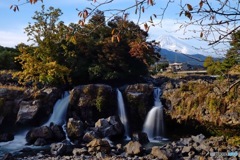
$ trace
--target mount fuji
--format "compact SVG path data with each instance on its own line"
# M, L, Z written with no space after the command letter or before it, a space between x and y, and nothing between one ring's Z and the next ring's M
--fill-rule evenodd
M165 36L161 36L155 41L160 42L159 45L156 45L156 50L161 56L166 58L170 63L178 62L179 63L186 63L192 65L198 65L203 66L203 63L206 57L201 51L196 49L188 44L170 35L163 35Z

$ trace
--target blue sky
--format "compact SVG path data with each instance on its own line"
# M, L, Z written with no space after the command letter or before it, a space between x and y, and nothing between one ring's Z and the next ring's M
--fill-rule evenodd
M28 44L26 34L24 34L24 28L27 27L28 23L32 21L32 17L37 9L40 12L42 3L38 2L39 3L33 5L29 4L21 5L19 12L14 12L10 10L10 6L15 3L19 3L17 0L13 0L11 1L0 1L0 16L1 20L0 31L0 45L7 47L13 47L22 42ZM189 37L190 33L183 34L183 31L175 32L179 26L175 21L181 21L185 20L184 17L179 17L179 10L178 5L174 4L170 4L168 9L163 20L163 25L159 26L151 27L149 33L149 39L157 39L159 36L169 34L173 36L178 38L182 38ZM77 23L80 18L78 17L76 7L80 10L90 6L91 8L90 2L86 0L71 0L67 1L63 0L55 1L57 0L44 0L44 4L47 8L51 6L55 8L60 8L64 14L59 18L67 24L71 22ZM142 16L142 21L148 20L150 15L154 13L158 14L162 7L166 6L166 0L158 1L156 6L145 9L145 13ZM120 8L124 8L124 6L128 6L135 3L135 0L115 0L114 3L109 4L100 9L104 10L107 9L112 8L116 9ZM207 47L207 43L194 40L186 42L191 45L205 48ZM135 9L128 11L131 13L129 17L130 20L136 21L137 17L134 13ZM112 12L109 12L104 15L108 16ZM20 0L20 4L25 1L26 0Z

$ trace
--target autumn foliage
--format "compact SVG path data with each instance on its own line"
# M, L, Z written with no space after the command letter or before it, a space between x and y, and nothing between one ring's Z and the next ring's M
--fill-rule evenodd
M31 83L35 85L39 84L46 85L60 85L68 83L77 84L87 82L94 82L114 80L125 80L136 79L141 76L144 76L148 74L148 66L154 63L157 58L152 45L146 41L147 32L141 30L139 26L128 20L120 17L115 17L106 23L104 13L100 11L96 11L88 22L80 25L78 24L72 23L67 26L59 18L62 14L61 9L55 9L51 6L47 11L43 5L41 12L36 12L33 18L35 24L30 24L25 29L30 41L34 44L29 46L22 44L18 47L21 53L16 59L21 65L23 69L14 76L18 77L20 82L24 84Z

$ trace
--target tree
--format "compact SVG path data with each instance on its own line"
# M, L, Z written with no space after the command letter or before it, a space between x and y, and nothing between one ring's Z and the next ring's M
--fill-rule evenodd
M20 53L16 48L12 48L4 47L0 46L0 70L5 69L15 70L19 70L20 68L20 67L18 63L15 63L15 59L14 58L18 56Z
M77 86L79 83L115 80L125 80L134 79L148 74L148 66L155 62L156 56L152 45L146 41L148 35L145 31L141 30L139 26L128 20L124 20L120 17L116 17L111 20L111 23L106 23L104 14L100 11L95 12L89 22L82 26L72 23L68 26L64 25L64 22L58 20L62 13L60 9L55 9L51 6L47 11L43 5L41 12L35 12L35 16L33 16L34 24L30 24L25 29L26 32L30 40L34 42L30 47L21 43L18 47L21 53L16 59L22 66L22 71L17 72L15 76L19 78L19 81L25 84L30 82L35 85L39 84L48 85L60 85L69 82ZM135 34L131 34L131 32L135 32ZM114 40L112 35L115 35Z
M30 41L31 39L34 43L33 45L29 46L23 44L18 46L19 50L21 53L16 59L22 66L22 71L17 72L15 75L19 80L19 82L26 83L32 82L35 85L39 83L48 85L60 83L66 83L66 77L68 77L70 71L68 67L64 64L66 57L71 56L71 52L68 48L68 43L72 43L67 36L68 31L66 26L61 22L59 22L59 17L62 13L61 14L61 10L50 7L46 12L44 6L42 6L42 10L40 12L36 11L33 20L35 20L35 24L29 24L25 29Z

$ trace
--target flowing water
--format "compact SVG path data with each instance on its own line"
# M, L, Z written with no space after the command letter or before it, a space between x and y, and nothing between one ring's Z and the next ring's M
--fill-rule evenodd
M147 117L144 123L143 130L143 132L147 133L148 136L150 141L152 142L155 141L160 141L164 139L164 122L163 111L163 107L161 101L160 102L161 91L159 88L155 88L154 91L154 105L147 115Z
M117 89L117 93L118 107L118 112L120 119L124 126L125 132L125 137L126 139L130 139L129 134L129 130L127 116L124 103L122 93L118 90L120 89Z
M13 153L19 151L27 146L24 145L27 143L27 142L25 138L27 133L31 128L26 128L28 129L23 129L23 130L17 133L15 133L14 140L6 142L0 142L0 157L6 153ZM62 125L66 124L65 123L67 109L69 102L69 93L67 92L65 92L64 96L55 103L53 112L49 120L43 125L48 125L52 122L55 124ZM33 147L32 145L31 147Z

